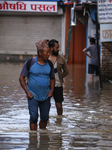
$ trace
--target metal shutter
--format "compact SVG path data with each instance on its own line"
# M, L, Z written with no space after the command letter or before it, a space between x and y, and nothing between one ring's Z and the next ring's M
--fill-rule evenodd
M35 42L42 39L57 39L61 44L61 38L62 20L62 16L23 16L19 16L3 15L1 16L0 17L0 53L19 54L36 54L36 49Z

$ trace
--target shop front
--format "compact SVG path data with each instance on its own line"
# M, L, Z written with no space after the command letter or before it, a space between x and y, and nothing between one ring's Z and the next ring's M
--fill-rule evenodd
M1 60L13 60L12 56L15 56L16 59L23 60L23 62L26 58L26 56L34 55L38 54L36 52L35 42L42 39L56 39L59 41L61 48L60 53L62 54L64 53L64 49L63 45L64 41L63 35L64 37L64 24L63 22L64 18L63 11L58 6L57 2L56 1L50 2L52 1L45 1L47 2L39 1L0 1L0 54L2 58Z

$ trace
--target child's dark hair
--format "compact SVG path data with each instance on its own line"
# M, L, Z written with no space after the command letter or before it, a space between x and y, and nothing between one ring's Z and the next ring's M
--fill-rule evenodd
M53 39L51 39L48 44L50 49L50 47L54 47L55 45L55 43L59 43L57 40Z
M91 43L94 44L95 44L95 38L91 37L90 40Z

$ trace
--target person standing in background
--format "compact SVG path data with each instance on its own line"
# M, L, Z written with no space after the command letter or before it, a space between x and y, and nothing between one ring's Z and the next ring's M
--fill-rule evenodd
M90 75L90 81L93 81L94 73L98 78L99 81L99 64L98 57L97 46L95 42L95 38L91 37L90 40L90 46L88 46L88 47L83 49L83 51L90 59L88 66L88 72ZM90 55L87 53L89 50L90 54Z
M55 105L57 110L57 114L60 115L64 114L63 113L63 111L62 102L64 101L63 94L63 81L64 83L63 78L66 77L69 73L69 71L67 63L65 59L65 58L60 55L59 54L59 42L57 40L53 39L49 41L49 42L50 53L49 60L51 60L54 66L55 78L55 86L54 90L53 95L55 101Z

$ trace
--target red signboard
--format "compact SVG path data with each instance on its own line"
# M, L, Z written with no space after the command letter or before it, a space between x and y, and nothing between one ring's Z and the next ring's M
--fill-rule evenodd
M33 2L35 1L29 1L31 2L27 1L0 1L0 11L17 11L32 12L57 12L57 2L41 2L43 1L39 2L41 1L36 2L38 1Z

